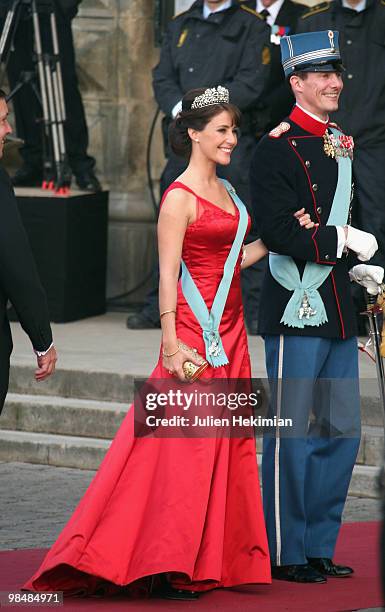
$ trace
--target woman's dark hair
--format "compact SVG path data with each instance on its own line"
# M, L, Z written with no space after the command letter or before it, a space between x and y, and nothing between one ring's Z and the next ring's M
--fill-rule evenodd
M196 97L204 94L207 88L201 88L188 91L184 96L182 100L182 110L170 125L169 130L169 143L174 153L179 156L186 158L190 157L192 150L192 143L188 133L188 127L201 132L209 122L218 114L224 111L229 112L235 126L239 128L241 120L241 113L237 107L229 103L222 103L210 105L202 108L191 109L191 105Z

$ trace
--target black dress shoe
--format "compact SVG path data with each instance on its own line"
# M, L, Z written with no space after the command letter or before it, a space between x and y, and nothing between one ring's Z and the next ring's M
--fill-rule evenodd
M325 577L315 569L308 564L301 565L272 566L272 577L275 579L301 583L324 583L327 581Z
M328 558L310 558L308 559L310 566L320 573L325 576L338 577L345 577L349 576L354 573L353 569L347 566L337 565L333 563L332 559Z
M142 313L134 313L136 314L129 315L127 319L126 324L127 328L132 329L155 329L160 328L160 321L155 322L149 319Z
M99 181L96 176L92 170L88 170L81 172L74 172L75 176L76 182L79 188L80 189L85 191L96 192L101 191L101 186Z
M161 598L170 600L191 601L196 601L199 597L199 593L196 592L173 588L170 584L162 585L161 589L155 592L155 596L160 596Z
M23 164L17 171L11 179L12 185L15 187L41 187L43 178L42 174L42 170L35 167L27 164Z

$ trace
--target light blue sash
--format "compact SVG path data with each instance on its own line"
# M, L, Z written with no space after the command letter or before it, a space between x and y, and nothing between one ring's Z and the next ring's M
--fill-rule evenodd
M248 219L246 208L228 181L220 179L223 183L239 211L239 222L235 238L224 266L223 276L217 290L210 313L186 265L182 259L182 272L181 285L183 294L202 329L206 352L206 360L215 368L229 363L222 342L219 332L219 327L227 299L235 268L247 229Z
M306 264L301 280L298 268L292 258L293 257L270 253L269 258L269 265L271 273L275 280L288 290L294 291L287 305L280 322L291 327L303 328L307 326L318 326L328 321L324 304L318 290L330 273L333 267L310 262ZM352 160L348 157L338 156L338 180L330 214L326 225L342 226L346 224L348 218L350 202L352 170ZM338 130L331 129L337 139L341 134Z

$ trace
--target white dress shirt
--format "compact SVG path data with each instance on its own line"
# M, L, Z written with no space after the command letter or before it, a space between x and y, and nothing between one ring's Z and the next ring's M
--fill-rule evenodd
M271 26L275 24L276 19L284 1L285 0L277 0L270 5L272 6L266 7L263 5L262 0L257 0L256 5L256 11L259 13L266 9L270 13L266 20L267 24ZM279 25L281 24L276 24Z
M209 8L206 2L204 2L203 9L203 15L204 19L207 19L210 14L223 11L231 7L232 3L232 0L228 0L216 8L214 9Z
M366 0L361 0L357 5L353 6L350 5L347 1L348 0L342 0L342 6L349 9L354 10L357 12L361 12L361 11L365 10L366 6Z

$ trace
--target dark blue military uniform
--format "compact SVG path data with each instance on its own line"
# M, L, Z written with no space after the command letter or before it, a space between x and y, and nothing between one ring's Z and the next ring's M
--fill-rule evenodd
M346 254L337 259L338 236L336 226L326 226L337 185L338 171L337 161L326 155L324 145L325 124L313 118L296 107L291 115L275 130L259 142L251 166L251 188L255 213L262 239L270 252L293 257L301 278L307 261L332 267L330 274L318 289L326 309L327 321L319 326L291 327L280 322L292 293L274 279L269 267L264 281L260 305L259 330L265 339L266 366L272 393L270 416L289 420L293 423L285 430L273 429L264 437L262 474L264 507L271 557L277 577L314 582L324 579L307 564L309 559L332 558L351 475L359 445L360 432L357 341ZM300 227L293 214L302 207L320 227L310 230ZM294 569L295 578L288 576L286 566ZM351 568L339 568L341 572L351 572Z
M331 116L345 131L353 136L356 143L353 169L355 178L355 190L357 197L357 205L355 209L355 222L357 226L375 235L380 248L371 263L385 266L385 210L384 203L385 181L385 87L385 3L381 0L367 0L365 9L359 12L342 6L341 0L335 0L314 6L299 19L298 32L307 32L330 29L339 30L342 61L346 69L343 74L344 87L340 99L338 111Z
M346 254L337 260L337 232L335 227L325 225L329 216L337 183L338 170L336 161L326 155L323 149L323 136L311 132L312 120L308 120L308 129L295 123L290 117L284 120L289 129L278 137L266 135L258 145L252 162L250 178L254 209L261 237L269 250L293 257L301 276L307 260L323 265L333 266L333 270L319 290L326 308L328 322L319 327L305 327L300 333L304 335L343 339L357 334L348 273L348 264ZM291 293L275 281L268 268L262 289L259 322L259 334L273 334L298 335L298 329L285 327L280 320ZM293 214L303 206L313 221L320 224L319 228L309 231L299 226Z

